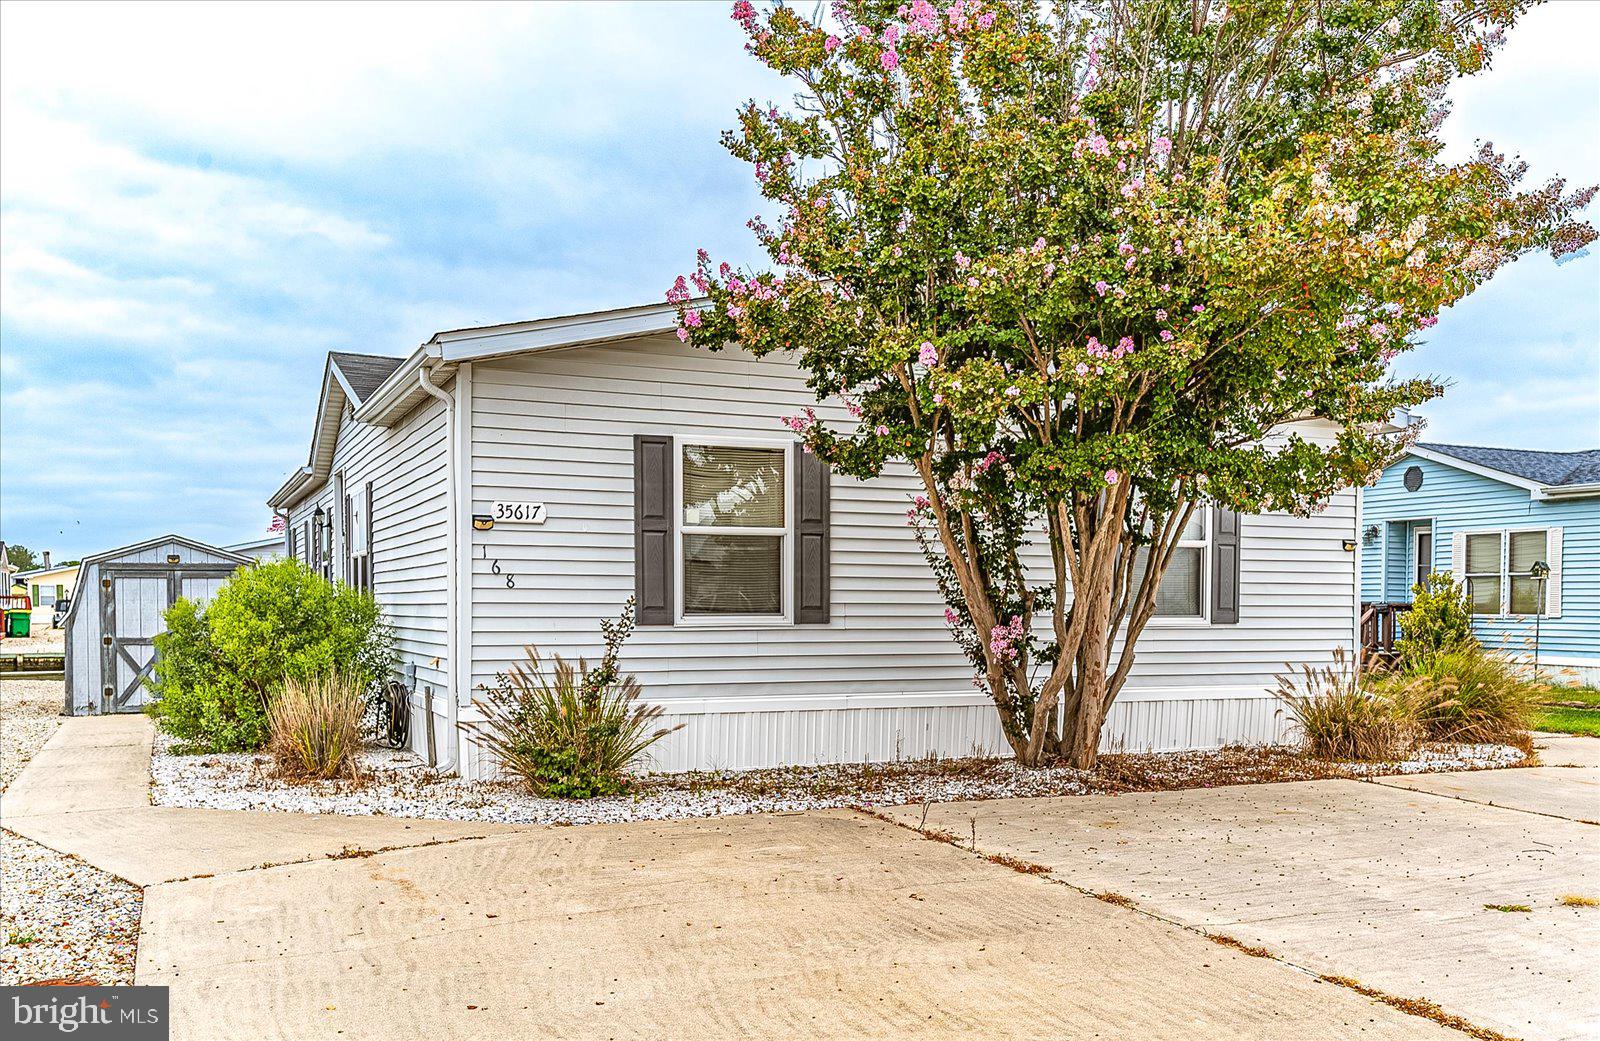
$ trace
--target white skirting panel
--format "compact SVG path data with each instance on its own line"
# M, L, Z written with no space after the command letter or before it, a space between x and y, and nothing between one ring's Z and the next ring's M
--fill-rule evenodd
M1230 745L1284 744L1289 738L1290 723L1281 704L1274 697L1253 694L1236 697L1147 700L1119 700L1113 706L1101 735L1102 751L1170 751L1212 749Z
M1009 754L993 709L985 697L973 691L890 695L703 699L667 703L661 725L685 725L653 746L642 768L659 771L702 769L736 770L778 766ZM1288 725L1277 701L1257 691L1214 688L1160 688L1126 692L1112 709L1102 736L1103 751L1168 751L1215 748L1226 745L1277 743L1286 740ZM461 751L465 775L491 777L495 767L479 749L464 741Z
M653 745L641 768L654 771L735 770L780 766L1010 754L991 704L980 694L965 692L894 695L703 699L667 703L659 725L684 727ZM1258 691L1215 688L1155 688L1123 693L1109 715L1100 743L1103 751L1172 751L1280 743L1288 739L1289 724L1277 700ZM480 748L463 738L460 753L466 777L494 777L495 766ZM464 720L476 714L463 709Z

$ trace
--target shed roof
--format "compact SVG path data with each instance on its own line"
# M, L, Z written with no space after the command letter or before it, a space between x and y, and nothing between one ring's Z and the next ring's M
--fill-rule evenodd
M1600 449L1559 452L1419 442L1416 447L1424 449L1552 488L1570 487L1600 482Z
M254 563L251 558L227 549L211 545L172 533L84 556L77 566L77 575L74 588L80 588L89 567L137 553L143 550L168 543L174 543L199 552L212 554L243 565ZM74 595L68 614L69 621L76 615L82 596Z

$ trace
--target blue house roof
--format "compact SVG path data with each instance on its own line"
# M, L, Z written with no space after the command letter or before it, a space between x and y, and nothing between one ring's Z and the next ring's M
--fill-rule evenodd
M1420 442L1413 447L1425 454L1449 457L1441 462L1456 460L1484 470L1494 471L1514 479L1513 483L1539 485L1546 489L1564 489L1574 491L1589 485L1600 485L1600 449L1558 452Z

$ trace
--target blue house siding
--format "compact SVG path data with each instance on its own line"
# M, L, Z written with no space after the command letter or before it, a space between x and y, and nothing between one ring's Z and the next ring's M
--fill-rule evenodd
M1405 456L1390 466L1373 486L1363 491L1362 526L1379 528L1375 542L1361 541L1363 601L1409 600L1413 566L1410 533L1419 520L1433 525L1433 571L1451 572L1454 536L1456 532L1535 527L1563 528L1561 616L1539 621L1540 655L1600 659L1600 497L1547 501L1533 501L1529 490L1419 457ZM1474 629L1486 646L1522 654L1531 649L1534 632L1532 616L1479 617L1475 620ZM1415 492L1406 491L1402 476L1411 465L1423 471L1423 485Z

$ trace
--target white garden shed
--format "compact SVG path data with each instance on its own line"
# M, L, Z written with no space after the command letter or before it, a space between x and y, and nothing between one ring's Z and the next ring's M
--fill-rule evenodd
M65 624L65 712L75 715L139 711L145 702L144 682L155 663L154 637L165 630L165 611L180 597L201 601L209 600L240 566L251 563L250 557L172 534L88 556L80 564L72 603Z

